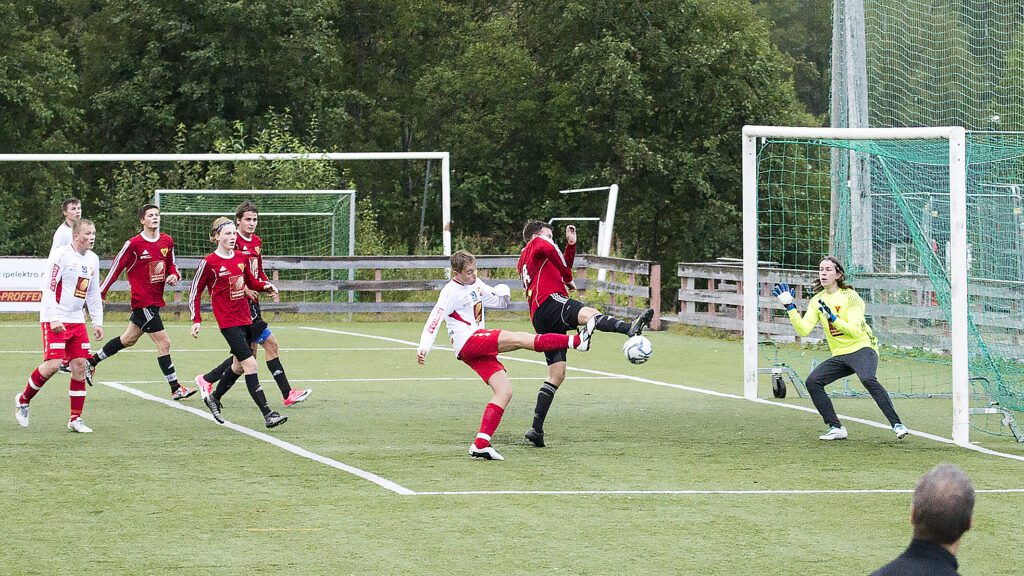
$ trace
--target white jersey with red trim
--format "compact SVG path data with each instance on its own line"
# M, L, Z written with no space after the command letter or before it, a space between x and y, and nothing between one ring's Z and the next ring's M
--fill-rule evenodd
M40 322L85 323L84 305L88 308L93 326L103 326L103 312L100 294L99 261L97 255L89 249L83 255L76 250L72 244L56 249L49 259L48 266L49 273L43 289L42 305L40 315Z
M72 233L72 227L65 221L57 228L53 236L51 247L48 257L52 257L58 249L71 244L73 234Z
M468 339L476 331L485 328L485 307L500 308L507 308L511 302L509 286L502 284L492 287L478 279L473 285L465 285L454 279L447 283L441 291L438 299L422 331L418 351L427 354L432 347L439 329L441 321L445 322L452 345L457 356Z

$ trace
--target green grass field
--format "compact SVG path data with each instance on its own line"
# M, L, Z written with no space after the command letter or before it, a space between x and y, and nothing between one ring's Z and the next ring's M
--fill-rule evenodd
M621 338L599 333L591 353L572 353L570 378L557 395L546 426L548 448L532 448L523 438L545 370L541 354L517 352L506 361L516 394L493 441L506 461L476 461L466 454L490 391L448 351L434 350L424 368L414 362L420 323L334 322L315 320L274 323L292 385L315 389L309 401L288 410L289 422L269 432L241 383L224 400L229 427L211 421L198 396L172 406L148 340L101 364L83 415L94 435L66 433L67 375L52 379L31 404L31 427L21 430L13 419L12 398L41 359L39 328L29 320L0 324L5 336L0 353L7 417L0 418L4 543L0 550L0 574L574 574L867 574L902 551L909 540L909 493L920 474L942 460L962 466L980 490L1024 489L1024 461L972 451L916 435L897 442L890 430L847 419L850 440L830 444L816 440L824 427L818 415L786 406L812 407L807 399L755 402L741 399L741 342L663 333L650 334L656 355L644 366L631 366L621 357ZM1019 542L1024 534L1024 492L979 492L973 528L960 544L962 574L1020 574ZM176 367L184 382L226 357L226 345L211 324L196 341L182 322L169 325ZM910 429L950 436L949 400L895 400ZM883 422L870 398L836 399L839 414ZM973 435L985 448L1022 457L1024 447L1006 438ZM275 408L281 399L261 360L261 380ZM108 338L124 328L122 315L107 320ZM527 330L527 324L498 321L493 326Z

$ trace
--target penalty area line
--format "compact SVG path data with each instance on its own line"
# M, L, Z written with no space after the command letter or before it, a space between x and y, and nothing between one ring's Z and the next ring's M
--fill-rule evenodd
M315 453L283 440L255 430L228 421L219 426L233 430L282 449L293 454L348 473L378 485L388 490L401 495L412 495L414 492L380 476ZM117 382L97 382L102 385L135 395L140 398L156 402L172 408L185 411L215 423L212 415L205 411L167 399L158 397Z
M425 491L415 492L414 496L452 496L507 495L572 496L576 495L589 496L640 495L766 495L840 495L863 494L913 494L914 489L814 489L808 490L790 489L766 490L565 490L533 491L529 490L467 491ZM983 489L975 492L990 494L1024 493L1024 489Z
M690 386L665 382L629 375L568 366L566 371L602 376L614 376L620 379L692 392L705 395L756 403L805 412L817 415L817 410L805 406L783 403L759 398L749 399L741 395L721 392ZM1024 462L1024 456L996 451L973 444L965 446L959 446L950 438L911 429L910 435L928 439L988 455ZM302 327L308 330L374 339L409 345L415 347L418 343L395 338L338 330L314 327ZM838 414L842 419L885 430L891 430L889 425L867 419ZM543 361L499 355L502 360L539 365L546 365ZM451 348L437 348L451 350Z

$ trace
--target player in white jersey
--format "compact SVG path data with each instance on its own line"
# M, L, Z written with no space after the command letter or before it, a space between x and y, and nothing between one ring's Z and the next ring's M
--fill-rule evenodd
M62 203L62 212L65 219L54 232L48 257L52 258L58 249L71 244L72 240L72 228L75 222L81 219L82 208L80 199L73 197L68 197ZM70 357L65 357L59 367L59 371L66 373L70 373Z
M66 356L71 359L71 379L69 391L71 412L67 430L84 433L92 432L81 419L86 393L85 373L88 359L91 355L89 335L85 325L84 307L88 308L96 339L103 339L103 312L100 294L99 259L91 250L95 240L95 226L91 221L80 219L74 223L72 243L57 250L49 259L48 268L50 273L44 286L40 320L43 336L44 362L33 371L23 392L16 395L16 420L23 428L29 424L29 403L42 387L57 371L62 359Z
M82 210L80 199L71 197L64 200L62 204L62 208L64 220L54 233L49 256L52 256L57 249L70 244L72 241L72 228L75 222L81 219Z
M512 388L504 367L497 358L498 353L522 349L543 352L571 348L582 351L588 350L596 321L588 322L579 334L537 334L485 328L485 307L507 308L511 302L509 286L500 284L492 287L478 279L475 256L461 249L451 256L452 278L444 287L422 331L417 351L417 362L422 365L434 342L443 319L457 358L471 367L493 390L492 398L486 406L479 431L469 450L470 456L492 460L503 460L502 456L492 447L490 441L512 396Z

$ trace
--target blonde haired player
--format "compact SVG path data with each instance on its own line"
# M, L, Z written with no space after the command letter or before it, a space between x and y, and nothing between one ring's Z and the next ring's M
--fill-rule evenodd
M50 255L48 266L50 273L44 288L40 320L43 337L44 362L32 372L23 391L16 395L16 420L20 426L27 427L29 423L29 403L47 381L57 372L63 359L70 359L71 378L69 389L71 415L67 425L69 432L92 433L81 418L86 396L85 374L90 351L89 333L85 326L84 307L88 308L96 340L103 338L103 313L99 284L99 259L91 249L95 242L95 226L90 220L78 219L72 225L72 243L58 248Z
M264 417L266 427L271 428L284 423L288 418L270 409L257 375L257 364L252 352L251 344L256 338L250 313L246 289L274 294L276 290L273 284L261 280L255 276L248 259L234 248L237 231L234 222L221 216L212 223L210 239L218 245L214 252L204 257L197 268L190 292L189 304L193 321L192 336L198 338L201 325L200 304L203 291L209 289L213 314L234 358L233 372L243 372L248 391ZM221 399L215 391L210 394L203 393L205 403L216 421L221 423L225 421L221 413Z
M507 308L511 302L509 286L501 284L492 287L477 278L476 258L470 253L461 249L451 256L452 279L443 287L436 303L423 328L417 350L417 362L422 365L434 342L442 320L445 324L457 358L467 364L492 388L493 394L485 409L478 434L469 448L469 455L494 461L504 459L491 445L491 439L512 397L512 388L504 367L497 358L498 353L522 349L543 352L570 349L588 351L595 321L589 322L579 334L537 334L485 328L485 307Z

